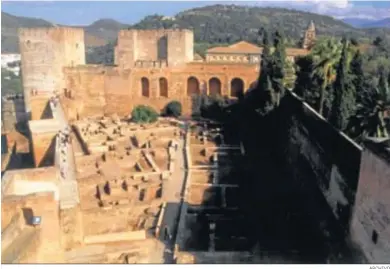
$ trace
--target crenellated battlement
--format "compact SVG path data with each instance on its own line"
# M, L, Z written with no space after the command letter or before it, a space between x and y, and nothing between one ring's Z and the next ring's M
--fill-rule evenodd
M137 33L141 35L143 34L156 35L162 35L172 33L193 33L193 31L189 29L167 29L162 28L158 29L132 29L120 30L118 34L118 38L119 37L133 36L136 32Z
M136 31L137 30L120 30L118 34L118 37L129 37L133 36Z
M80 65L72 67L64 67L64 72L68 74L75 73L94 73L96 74L106 72L106 69L112 67L108 67L101 65L95 65L89 64L91 65Z
M43 27L41 28L19 28L18 31L19 38L41 38L43 39L52 36L61 36L66 39L66 38L73 37L71 38L78 37L84 37L84 29L79 28L65 27Z

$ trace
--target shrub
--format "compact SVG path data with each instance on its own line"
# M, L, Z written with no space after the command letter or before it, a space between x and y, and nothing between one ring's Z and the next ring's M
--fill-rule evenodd
M182 112L182 106L180 102L176 101L170 101L165 107L163 111L163 114L164 116L177 117L181 116Z
M131 118L133 122L140 123L151 123L157 121L158 117L158 113L152 108L144 105L140 105L136 107L135 107L132 112L131 114Z

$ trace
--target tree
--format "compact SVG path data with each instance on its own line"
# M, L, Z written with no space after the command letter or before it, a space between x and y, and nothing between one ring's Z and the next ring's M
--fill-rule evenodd
M317 42L312 51L313 59L314 57L315 63L314 74L318 76L321 80L320 93L317 103L316 108L319 113L323 115L323 111L326 94L326 90L334 81L336 77L336 67L340 59L341 53L341 46L340 42L334 39L326 39L319 42Z
M359 44L357 40L358 39L352 38L350 38L351 45L356 46L360 45Z
M275 105L278 106L280 101L281 96L284 94L284 82L285 68L286 54L283 33L279 30L275 32L274 43L275 50L272 56L271 77L272 83L272 87L275 93Z
M271 110L274 104L274 91L272 87L272 71L273 60L271 50L271 39L268 31L262 29L263 41L263 51L261 57L260 72L257 85L251 98L254 103L254 107L260 114L268 113L269 110Z
M296 71L294 67L294 62L289 60L286 60L285 63L285 71L284 82L283 80L284 87L289 89L294 88L294 85L296 77Z
M320 40L315 46L312 51L313 58L315 62L314 75L318 77L320 81L319 97L317 100L316 108L319 113L323 115L324 105L329 98L331 99L332 97L329 91L327 91L336 79L336 68L341 56L341 51L342 47L340 42L337 40L332 38Z
M131 118L133 122L140 123L151 123L157 121L158 117L158 113L152 108L144 105L140 105L136 107L135 107L132 112L131 114Z
M165 107L162 114L165 116L172 117L177 117L181 116L182 112L182 106L180 102L178 101L170 101Z
M373 45L378 47L382 46L384 41L383 38L382 38L378 36L379 37L375 37L377 38L373 41Z
M311 105L315 105L315 103L318 98L318 92L316 88L315 82L314 65L314 61L312 55L306 55L308 56L299 57L296 61L297 76L295 81L295 85L293 91Z
M348 60L348 53L349 43L345 38L343 41L343 46L342 55L338 64L336 80L334 84L334 99L332 103L332 109L330 118L330 122L337 128L343 131L348 127L348 123L350 119L354 112L356 99L355 95L355 91L349 71Z
M224 120L225 112L225 108L229 105L228 98L220 96L216 95L218 96L207 96L207 99L204 99L204 102L202 103L201 110L201 117L211 119L215 120L220 121Z
M350 64L350 73L352 77L352 82L355 89L356 95L356 101L360 103L360 100L363 95L365 87L365 75L363 69L363 58L359 50L357 50Z
M354 116L351 121L350 128L350 132L353 138L360 140L364 139L366 137L375 137L384 138L389 137L385 120L385 113L390 110L390 93L389 84L385 77L385 73L381 72L378 85L378 87L372 86L370 91L365 91L365 92L357 106L356 114Z

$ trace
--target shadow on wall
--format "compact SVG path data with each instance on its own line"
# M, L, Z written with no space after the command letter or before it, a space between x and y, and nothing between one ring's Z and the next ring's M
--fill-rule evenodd
M33 208L22 208L23 215L25 222L25 223L27 226L31 226L33 225L32 220L33 222L34 213L32 209Z
M54 166L55 159L56 143L56 137L54 137L51 141L50 145L46 151L38 166L39 167L47 167Z
M7 136L4 134L2 134L1 137L1 154L5 154L8 153L8 143Z
M296 252L301 263L323 263L328 262L347 263L355 261L350 249L345 241L345 236L343 226L336 218L319 184L318 172L330 176L330 169L325 172L319 166L316 171L312 163L315 158L309 158L303 153L312 147L314 151L327 148L317 140L318 135L313 134L311 138L318 141L308 142L294 132L292 127L290 118L297 115L293 104L288 105L289 96L285 98L279 109L275 109L266 116L262 117L252 110L248 110L241 106L241 115L236 118L236 130L239 130L246 154L245 169L241 174L243 188L247 194L244 198L247 204L246 208L248 212L252 212L252 220L254 235L262 249L267 249L274 252L285 253ZM305 118L301 131L313 128L314 123L308 124L309 118L300 113L299 117ZM355 162L355 156L350 158L345 157L346 161ZM318 125L315 133L322 132ZM328 155L329 160L336 160ZM334 145L340 145L333 140ZM354 173L355 169L349 172Z
M40 119L53 119L53 116L52 111L50 105L50 104L48 101L43 111Z

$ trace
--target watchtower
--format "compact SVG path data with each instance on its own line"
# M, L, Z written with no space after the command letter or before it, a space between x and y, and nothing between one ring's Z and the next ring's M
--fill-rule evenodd
M63 68L68 66L85 65L84 29L60 27L53 27L51 28L37 28L31 29L25 28L19 29L19 44L21 56L21 64L26 112L31 114L31 98L34 96L44 97L48 99L57 92L62 92L64 87L64 79Z
M145 66L149 63L154 62L158 62L158 66L167 67L165 66L173 67L182 65L193 60L193 44L194 36L192 31L184 29L169 29L147 30L120 30L118 37L118 44L115 48L115 64L124 69L128 69L138 66L137 63L141 66Z
M303 50L304 49L310 49L314 46L316 38L316 33L315 26L313 21L311 21L305 33L302 45Z

